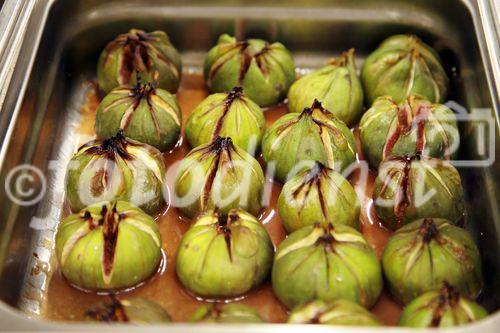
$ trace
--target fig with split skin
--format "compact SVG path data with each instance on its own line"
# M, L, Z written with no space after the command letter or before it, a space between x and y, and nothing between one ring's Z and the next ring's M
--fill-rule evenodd
M391 96L397 103L402 102L410 95L419 95L434 103L444 102L448 89L448 78L438 55L430 46L422 42L418 37L411 35L394 35L383 41L377 49L368 56L362 68L361 74L365 95L369 104L373 103L378 96Z
M359 229L359 222L360 204L356 192L348 181L338 173L318 162L316 162L312 168L301 172L285 183L278 199L278 212L281 218L283 225L288 232L292 232L297 230L304 226L320 223L326 226L330 223L339 224L344 224Z
M270 273L274 251L274 246L265 228L255 217L240 209L233 209L226 214L219 212L209 211L201 214L183 236L177 249L176 269L177 275L182 284L194 294L204 297L232 297L242 295L262 283Z
M382 264L385 277L392 295L401 301L406 303L425 292L439 289L444 281L451 283L464 295L473 298L477 297L483 285L480 256L477 248L470 234L465 230L454 225L450 221L434 218L428 218L415 221L396 231L389 239L382 256Z
M288 111L297 113L310 106L315 99L321 101L322 105L338 118L349 126L355 124L359 119L362 113L363 107L363 92L360 80L357 75L354 60L354 48L348 51L343 53L337 58L330 60L327 65L304 76L293 83L288 93Z
M292 310L286 323L297 324L320 324L346 326L381 326L381 324L377 317L357 303L346 300L339 299L334 301L328 302L317 300L300 305Z
M190 322L211 323L237 323L241 324L248 323L263 323L265 322L257 311L253 308L242 304L234 303L227 304L213 303L215 304L201 306L194 312L190 318Z
M206 84L210 92L229 92L234 86L242 86L249 98L261 106L269 106L278 103L285 97L290 86L295 81L295 68L291 53L279 42L272 43L259 39L251 39L240 41L226 33L219 37L217 44L208 53L204 65L204 75Z
M126 85L134 85L138 83L136 79L136 71L144 81L151 81L157 77L159 87L172 93L176 92L179 86L182 72L182 66L180 54L172 44L167 34L162 31L154 31L149 33L136 29L131 29L128 33L122 34L116 37L113 41L109 42L100 55L97 67L97 73L99 88L106 94L115 88Z
M275 164L275 179L284 182L300 171L309 168L317 161L341 173L356 161L356 147L354 135L344 123L323 107L321 103L315 100L310 108L305 108L300 114L296 113L286 114L280 118L265 132L262 143L262 150L264 161Z
M265 130L265 119L262 109L254 102L245 95L242 87L235 87L228 93L219 93L213 94L204 99L191 113L186 123L186 136L191 147L196 147L210 142L219 136L226 137L231 137L233 143L247 151L255 151L260 149L261 140Z
M426 328L426 327L443 328L462 325L482 319L488 315L486 310L472 299L463 296L459 291L449 284L445 282L440 290L431 291L423 294L415 299L404 308L399 321L399 326Z
M144 324L167 323L171 322L171 317L160 305L152 301L140 297L124 299L119 299L115 296L111 296L109 301L98 303L85 312L85 316L89 319L94 321L139 324Z
M373 307L380 294L383 286L381 269L379 261L371 247L360 232L351 227L341 224L324 226L317 224L304 227L290 234L278 247L275 255L272 273L272 281L273 291L281 302L290 309L298 305L314 300L333 301L339 299L349 300L358 303L367 308Z
M165 168L162 155L156 148L124 137L123 132L119 131L115 136L105 139L91 141L80 147L70 160L66 175L65 184L66 195L72 211L80 211L88 205L111 200L123 200L131 202L150 214L156 214L164 205L163 188L165 173Z
M385 226L395 230L408 223L420 218L430 217L447 219L456 225L462 222L465 210L462 184L460 175L453 165L447 161L418 155L392 156L385 160L379 167L379 172L374 184L373 196L375 211Z
M412 95L399 104L393 99L387 96L378 98L367 112L362 117L359 128L359 136L364 158L366 158L372 167L377 168L382 161L391 156L419 153L423 155L444 159L449 159L455 156L458 150L460 138L456 118L452 110L441 104L432 103L420 97Z
M181 122L181 111L174 96L167 91L156 87L156 83L139 83L134 86L123 86L115 89L105 96L97 108L94 127L97 135L102 138L112 137L121 129L125 136L135 140L155 147L161 151L166 151L173 148L179 139Z
M60 269L64 277L73 285L88 290L113 290L126 288L134 286L151 276L157 269L161 260L161 239L158 228L154 220L137 207L125 201L111 201L94 204L80 211L65 218L58 226L55 245L56 254Z
M257 160L241 148L233 144L232 139L228 137L217 137L214 141L199 146L190 151L180 163L175 181L175 206L187 217L192 218L201 212L212 209L217 209L221 212L228 213L231 208L242 208L254 215L258 214L262 207L262 197L265 180L262 169Z

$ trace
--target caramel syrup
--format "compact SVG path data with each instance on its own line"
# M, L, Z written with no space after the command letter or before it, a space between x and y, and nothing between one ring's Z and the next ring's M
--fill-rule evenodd
M164 307L176 322L187 321L196 308L206 302L218 301L197 299L182 287L175 274L175 252L180 239L191 223L188 219L182 217L174 207L167 207L164 213L157 218L162 238L162 247L166 261L155 275L139 286L118 294L118 298L125 297L142 297L155 301ZM55 271L49 284L46 302L42 314L46 319L62 321L83 320L85 311L98 301L108 299L106 295L83 291L70 286L62 276L56 266ZM371 172L365 178L356 172L348 178L356 189L362 204L360 219L362 232L379 257L391 233L380 224L374 211L371 196L375 173ZM273 294L270 280L256 289L234 301L254 307L266 321L276 323L285 322L289 313ZM184 123L192 110L208 95L201 76L193 75L185 75L177 95L178 102L182 110ZM274 182L270 195L270 205L264 209L259 218L266 228L276 246L285 238L286 234L277 211L277 201L282 185ZM396 303L385 290L372 310L385 325L396 325L401 311L401 306ZM91 91L83 108L79 133L85 135L93 135L94 113L98 103L95 91ZM170 152L164 154L167 168L184 157L190 149L186 141L183 137L178 145ZM265 110L266 125L269 126L288 111L284 104ZM169 172L167 176L168 187L172 189L174 172ZM361 153L358 159L362 161Z

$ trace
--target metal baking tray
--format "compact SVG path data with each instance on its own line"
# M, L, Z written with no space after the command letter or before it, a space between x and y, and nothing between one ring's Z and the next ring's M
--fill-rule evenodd
M240 37L256 37L281 41L293 52L299 74L320 66L329 58L351 47L356 47L356 61L359 69L365 56L387 36L398 33L414 33L421 37L438 51L452 80L452 107L469 120L460 123L462 139L460 168L467 199L467 229L472 232L482 255L485 286L479 301L491 314L488 318L473 324L446 330L456 332L497 332L500 325L500 195L500 161L493 159L500 150L499 121L500 66L499 29L493 0L423 0L415 1L393 0L337 0L239 1L81 0L13 0L4 2L0 16L0 181L6 186L0 186L0 319L3 331L135 331L135 327L53 322L45 319L43 308L49 282L54 269L53 241L56 224L64 213L63 181L67 161L84 137L77 127L82 123L81 109L89 88L88 82L95 78L95 67L100 50L113 37L133 27L149 30L165 30L182 53L185 75L200 74L204 55L221 33L228 32ZM370 332L388 330L407 333L411 330L396 327L356 328L270 324L236 326L226 325L197 325L177 323L169 326L150 326L141 329L149 331L193 332L266 331L319 331ZM20 201L12 197L12 183L31 200ZM28 167L32 165L48 177L44 182Z

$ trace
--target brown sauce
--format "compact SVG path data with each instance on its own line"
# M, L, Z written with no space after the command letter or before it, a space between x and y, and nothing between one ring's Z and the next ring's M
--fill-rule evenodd
M141 285L129 291L121 293L117 297L142 297L155 301L164 307L176 322L186 321L194 311L203 301L195 298L182 287L175 274L175 252L180 239L189 226L190 221L180 216L175 208L168 207L162 215L157 218L163 242L162 246L167 264L162 266L157 274ZM69 285L56 267L49 284L48 292L43 314L48 320L82 320L86 310L98 301L107 298L107 296L79 290ZM349 179L358 190L364 192L360 199L363 207L360 216L362 232L379 257L391 232L382 227L377 219L372 206L371 195L375 174L370 171L366 183L356 171ZM274 296L270 282L266 282L264 285L244 296L239 302L256 308L265 320L278 323L286 321L288 311ZM200 76L186 75L183 79L177 98L182 110L184 123L190 113L208 94L203 85L203 80ZM277 201L281 188L281 184L273 184L271 194L270 206L264 209L259 218L267 229L276 246L286 235L276 210ZM396 325L402 307L397 303L384 291L376 305L372 310L385 325ZM82 110L80 134L93 135L93 115L98 102L96 96L90 93ZM167 167L184 157L189 150L186 140L182 141L172 152L164 154ZM285 105L269 108L265 113L268 126L287 112ZM173 176L166 179L170 189Z

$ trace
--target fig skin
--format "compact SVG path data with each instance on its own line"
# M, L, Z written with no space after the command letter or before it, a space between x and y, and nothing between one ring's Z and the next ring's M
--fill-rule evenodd
M362 117L359 128L359 136L364 158L368 160L369 164L374 168L378 168L381 162L391 156L398 156L412 154L417 154L444 159L454 158L458 150L460 139L455 113L447 107L441 104L432 103L420 97L411 95L398 105L391 97L379 97L367 112Z
M288 319L287 323L294 324L320 324L346 326L383 326L377 318L377 317L357 303L346 300L339 299L334 301L328 302L317 300L300 305L292 310Z
M242 86L247 96L262 107L273 105L284 99L290 86L295 81L295 69L292 56L282 43L276 42L271 44L261 39L250 39L238 42L234 37L224 34L219 37L217 44L208 53L204 65L204 75L207 88L212 92L229 92L234 86Z
M161 260L161 238L158 227L153 219L136 206L124 201L113 201L94 204L75 214L68 216L58 225L55 248L59 266L63 275L71 284L83 289L99 291L123 289L137 285L152 275L157 269Z
M209 211L198 216L192 225L182 237L177 251L176 268L177 275L182 284L191 292L202 297L234 297L244 294L262 283L270 273L274 251L274 246L265 228L255 217L240 209L234 209L225 214L218 212Z
M424 293L429 291L438 290L442 285L446 281L454 285L457 290L467 297L474 298L480 293L483 283L479 251L469 233L465 230L453 225L450 221L434 218L427 218L414 221L395 232L389 239L382 256L382 264L385 278L392 295L403 303L407 303Z
M379 172L374 184L373 195L374 206L377 215L384 225L395 230L417 219L430 217L447 219L457 225L463 222L465 211L464 197L460 174L448 161L417 155L390 157L380 165Z
M155 147L163 152L173 149L179 140L182 116L180 109L174 96L167 91L156 87L156 82L151 83L140 83L135 86L123 86L115 89L105 96L97 108L94 127L99 138L106 138L115 135L118 131L122 130L125 136L132 139Z
M107 94L117 87L130 85L134 87L138 82L136 74L137 72L143 80L151 82L158 78L158 86L174 94L178 89L182 73L182 64L180 55L169 39L168 35L162 31L155 31L148 33L138 29L131 29L128 33L122 34L116 37L113 41L109 42L99 57L97 68L98 83L100 90Z
M186 123L186 137L191 147L196 147L210 142L219 136L226 137L231 137L233 143L246 151L254 152L260 149L261 140L265 130L265 119L262 109L254 102L247 97L241 87L235 87L228 93L219 93L213 94L204 99L191 113Z
M262 197L265 180L262 169L258 161L242 149L233 144L231 138L218 137L210 143L202 145L190 151L181 162L178 168L175 183L175 189L176 199L174 204L185 217L192 218L204 211L216 209L223 213L227 213L234 208L241 208L254 215L258 215L262 207Z
M263 323L265 322L256 310L246 305L235 303L225 304L215 303L212 305L204 305L199 307L192 315L189 322L212 323L237 323L241 324L250 323Z
M325 226L332 222L336 224L345 224L359 230L360 226L359 222L360 204L356 192L348 181L338 173L318 162L309 170L304 170L285 183L278 199L278 211L284 227L289 233L297 230L305 226L320 223Z
M354 136L347 126L322 106L320 102L315 100L312 106L303 110L301 114L293 113L287 114L278 119L273 125L266 130L262 143L262 151L263 157L267 164L275 164L275 179L281 182L285 182L299 172L310 167L317 161L340 173L356 162L356 146Z
M319 100L323 106L348 126L352 126L360 119L363 109L363 90L360 80L357 75L354 60L354 48L348 51L343 53L337 58L329 60L328 65L303 76L293 83L288 93L288 112L299 113L305 108L310 106L315 99Z
M445 328L462 325L482 319L488 315L487 311L474 301L465 297L461 296L459 292L447 283L439 290L431 291L423 294L415 299L404 308L399 321L399 326L420 328L433 327Z
M123 132L121 131L111 138L94 140L82 145L70 160L65 179L65 189L67 200L73 212L80 211L88 205L111 200L122 200L131 202L149 214L157 214L163 207L165 202L163 194L163 185L165 174L165 168L162 155L156 148L124 137Z
M382 42L378 48L367 57L361 71L361 77L368 105L372 104L377 97L390 96L398 103L403 101L409 95L418 95L432 102L437 103L443 102L446 97L448 89L448 78L443 68L441 60L436 52L428 45L422 42L418 37L411 35L394 35Z
M273 291L280 301L290 309L306 302L318 299L326 302L340 299L344 299L356 302L367 308L371 308L377 300L382 290L383 283L380 263L373 250L361 234L353 228L339 224L335 226L330 225L326 227L317 224L304 227L292 233L279 245L275 255L272 273L272 279Z
M89 309L85 314L88 319L93 321L108 322L114 322L138 324L170 323L171 319L170 315L158 304L152 301L140 297L125 299L119 299L114 296L111 296L109 301L105 302L101 302Z

